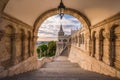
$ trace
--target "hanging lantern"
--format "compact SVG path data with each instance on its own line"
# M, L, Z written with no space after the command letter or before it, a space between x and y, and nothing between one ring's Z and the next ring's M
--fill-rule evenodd
M58 7L58 12L60 16L60 19L62 19L64 15L65 7L62 1L63 0L61 0L60 5Z

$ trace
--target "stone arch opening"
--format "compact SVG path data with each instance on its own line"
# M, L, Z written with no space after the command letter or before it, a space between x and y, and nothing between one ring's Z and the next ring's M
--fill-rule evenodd
M72 31L79 31L76 29L82 28L83 25L81 23L78 19L73 16L66 14L65 14L62 20L60 20L60 19L59 15L57 15L51 16L44 21L41 25L38 26L40 26L38 34L37 44L36 48L37 46L37 50L39 49L39 47L42 43L44 44L48 44L49 42L54 40L58 42L56 42L56 45L58 45L57 43L60 42L62 42L58 44L60 45L63 44L63 49L65 44L66 46L69 41L70 34L72 34ZM76 40L78 40L78 37L76 35ZM61 27L61 22L62 21L62 30ZM62 32L62 36L58 33L61 33ZM37 52L39 56L39 51L38 51ZM75 43L77 44L78 41ZM64 40L65 38L66 40L66 41ZM57 39L54 39L55 38Z
M103 35L104 29L101 29L99 33L99 60L102 61L103 61L104 49L104 36Z
M36 20L34 24L33 35L34 36L34 45L36 44L38 36L37 35L38 34L38 31L41 25L49 17L56 15L58 14L57 9L52 9L52 10L49 10L45 12L46 12L39 16ZM82 13L79 12L80 11L74 10L74 9L70 9L70 8L68 8L65 10L65 14L67 14L70 15L76 18L81 22L82 25L83 25L83 30L86 30L87 33L90 34L90 26L91 26L90 21ZM78 40L76 36L74 40L75 41L74 44L77 45ZM34 52L36 51L34 50ZM77 31L77 30L76 30ZM35 47L35 46L34 46ZM35 49L35 48L34 48Z
M118 25L114 25L111 27L110 34L110 66L116 67L116 68L120 69L119 63L120 65L119 57L120 59L119 55L120 55L119 51L120 47L119 48L120 38L120 34L119 36L120 32L119 29L120 31L120 26Z
M92 57L95 57L96 51L96 31L93 31L92 36Z

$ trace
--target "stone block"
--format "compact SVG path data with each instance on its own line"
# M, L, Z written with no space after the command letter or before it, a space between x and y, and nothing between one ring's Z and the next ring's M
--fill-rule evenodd
M120 71L117 71L117 73L116 77L120 78Z

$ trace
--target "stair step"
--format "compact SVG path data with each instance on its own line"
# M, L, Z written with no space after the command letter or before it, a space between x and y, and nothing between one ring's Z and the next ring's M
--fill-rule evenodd
M54 64L48 63L44 65L43 68L57 68L55 67L60 68L68 68L79 67L78 64L74 64L76 63L73 64L69 64L71 63L67 64L62 64L56 63L58 64L52 63Z
M85 71L78 67L79 68L73 68L75 67L71 68L42 68L39 70L38 71L38 72L51 73L72 73L72 74L80 72L81 74L81 72L85 72Z
M74 63L72 63L69 61L68 61L66 57L61 57L61 56L55 59L54 60L53 62L44 64L45 65L41 68L35 71L28 72L24 73L11 77L6 78L4 79L0 79L1 80L118 80L120 79L114 78L109 77L111 76L100 75L102 74L97 74L97 73L84 70L79 67L78 64ZM0 69L2 69L1 67Z
M53 62L49 62L45 64L52 64L50 65L57 64L65 64L63 65L68 64L75 64L77 63L66 62L60 61L57 61Z

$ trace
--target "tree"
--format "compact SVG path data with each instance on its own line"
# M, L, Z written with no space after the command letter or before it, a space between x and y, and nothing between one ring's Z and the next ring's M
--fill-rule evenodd
M48 49L47 45L43 44L39 46L38 45L37 51L39 59L40 58L46 56L47 56L47 49Z
M42 44L39 46L38 46L37 50L38 58L49 56L48 57L54 56L56 51L56 42L55 41L51 41L47 44L49 45L43 44Z
M54 56L56 51L56 42L54 41L50 41L48 44L48 55L50 56Z

